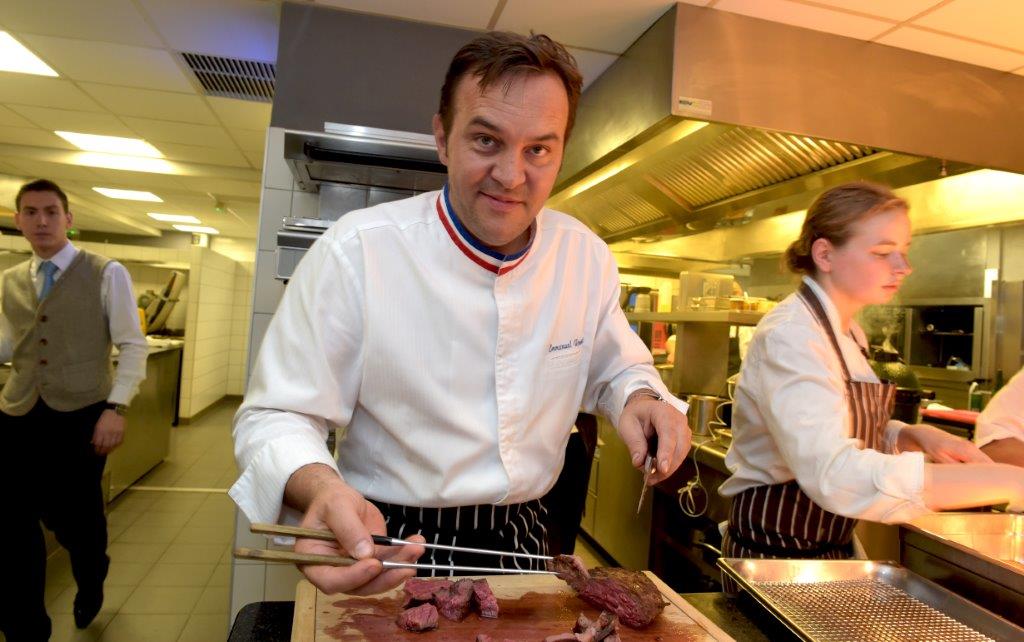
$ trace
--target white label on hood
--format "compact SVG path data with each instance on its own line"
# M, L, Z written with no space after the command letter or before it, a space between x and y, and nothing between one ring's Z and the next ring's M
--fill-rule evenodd
M703 99L681 96L678 100L678 111L680 115L690 115L708 117L712 115L712 101Z

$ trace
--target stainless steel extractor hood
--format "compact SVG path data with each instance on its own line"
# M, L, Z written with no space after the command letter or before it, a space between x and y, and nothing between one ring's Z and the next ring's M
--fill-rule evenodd
M446 168L439 160L433 138L429 135L325 122L325 133L289 132L285 134L284 153L301 190L316 192L320 183L339 183L399 189L420 192L441 188L446 179Z
M348 212L442 187L447 179L447 169L439 160L433 137L422 134L331 123L325 123L325 133L286 131L284 135L284 156L300 189L318 193L318 205L316 215L306 212L303 216L284 219L277 235L277 264L275 278L288 281L304 254L333 222Z
M822 189L846 181L866 178L901 187L986 166L1023 171L1024 78L916 53L680 3L664 15L583 94L560 176L548 205L579 217L608 242L687 235L805 208ZM964 87L973 87L974 93L966 98Z

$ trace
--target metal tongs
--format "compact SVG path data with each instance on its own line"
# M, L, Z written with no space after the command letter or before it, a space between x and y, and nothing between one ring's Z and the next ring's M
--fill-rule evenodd
M261 561L310 565L349 566L354 564L359 560L339 555L326 555L299 553L289 550L275 550L240 547L234 550L234 557ZM546 570L530 570L514 568L498 568L400 562L381 560L382 566L386 569L417 569L432 570L444 572L455 571L484 574L555 574ZM552 556L524 553L517 553L448 545L411 542L407 540L378 535L372 535L375 545L396 546L414 544L430 549L479 554L542 560L551 560ZM333 542L337 541L336 535L330 531L272 524L258 523L251 525L251 532L259 534L314 539Z
M643 505L644 498L648 488L651 476L656 472L655 467L656 463L655 458L657 454L658 442L657 434L655 432L648 440L648 449L644 464L643 479L643 484L636 512L639 516Z

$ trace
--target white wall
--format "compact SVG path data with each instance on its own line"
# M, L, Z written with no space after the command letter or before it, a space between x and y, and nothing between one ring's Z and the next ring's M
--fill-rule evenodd
M179 413L182 418L190 418L228 394L236 262L206 248L193 247L190 272L192 295L188 301L185 343L182 368L182 385Z
M252 308L252 292L255 267L255 262L236 263L233 293L231 334L228 377L228 395L244 395L247 378L247 358Z

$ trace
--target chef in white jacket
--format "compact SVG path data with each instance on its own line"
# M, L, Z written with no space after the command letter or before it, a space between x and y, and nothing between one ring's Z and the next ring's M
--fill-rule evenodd
M978 416L974 435L975 443L989 456L995 461L1024 466L1024 369L1015 375L1004 387L995 394L982 413Z
M832 187L810 206L799 237L785 255L790 269L803 275L799 289L760 321L744 362L735 395L732 443L725 462L733 475L719 488L722 495L733 498L722 550L726 557L838 559L852 556L853 530L859 518L893 524L933 511L1009 502L1017 509L1024 503L1024 470L992 462L971 443L929 426L890 420L896 385L878 379L867 362L865 336L853 318L866 305L888 303L912 268L906 257L912 236L907 204L882 185L861 182Z
M446 76L433 126L440 158L450 172L445 190L346 214L317 241L297 268L265 336L234 429L241 475L230 494L252 522L286 520L334 531L338 542L297 541L296 551L346 554L362 560L350 568L302 567L308 578L326 592L374 593L392 587L410 575L410 571L382 570L379 559L415 560L424 552L418 545L373 548L370 533L465 546L544 554L546 509L540 500L556 481L572 425L580 408L603 413L617 428L638 468L642 465L650 435L659 437L653 484L671 474L686 456L690 440L684 405L665 390L646 347L630 329L618 304L619 278L609 248L577 219L543 208L557 174L580 91L580 75L569 53L545 36L488 33L458 51ZM520 566L530 562L430 551L422 561L437 565ZM331 428L338 430L337 461L324 445Z

